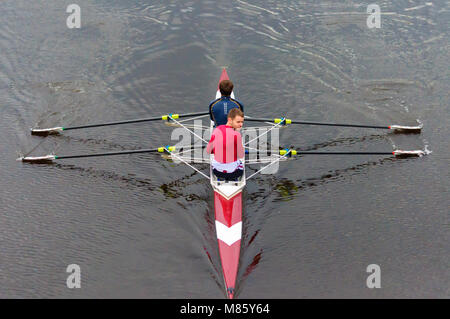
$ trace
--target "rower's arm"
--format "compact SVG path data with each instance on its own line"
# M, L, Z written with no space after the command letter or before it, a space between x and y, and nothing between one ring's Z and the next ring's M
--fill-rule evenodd
M243 146L241 134L238 131L237 138L237 155L238 159L244 158L245 156L245 151Z
M214 132L207 146L206 151L208 154L212 154L214 150L214 143L215 137Z
M209 105L209 111L210 119L215 122L214 116L213 115L213 111L212 111L214 103L216 100L212 101Z
M244 111L244 105L242 104L243 103L235 99L232 99L232 100L238 107L243 113Z
M244 114L244 105L240 102L239 101L240 108L241 106L241 110Z

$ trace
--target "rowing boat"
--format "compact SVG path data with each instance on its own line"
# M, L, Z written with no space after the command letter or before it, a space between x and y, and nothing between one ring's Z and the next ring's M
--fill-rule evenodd
M231 299L235 296L235 287L240 255L242 231L242 190L244 189L246 181L245 174L245 159L241 159L244 165L244 175L237 181L219 181L212 171L212 165L210 165L210 181L214 191L214 200L215 222L219 251L221 262L227 297ZM229 79L226 69L224 67L219 82ZM218 88L215 98L220 98L221 94ZM212 120L210 125L211 133L215 125ZM210 163L212 163L212 159L214 155L210 154ZM230 97L234 98L233 91Z
M370 155L404 157L419 157L429 154L429 151L418 150L406 151L400 150L377 152L336 152L302 151L291 149L279 149L263 150L271 155L267 157L252 157L248 155L248 159L242 159L244 168L244 175L237 181L219 181L213 173L211 165L213 155L208 156L192 157L192 151L205 147L208 142L203 137L206 130L212 131L215 125L211 120L209 125L192 125L187 122L200 118L209 116L209 112L203 112L179 114L170 114L154 117L68 127L34 128L30 134L44 136L63 133L64 131L105 126L128 124L163 120L167 125L180 127L186 130L198 141L202 140L202 145L164 146L150 149L128 150L115 151L104 153L66 155L22 156L18 158L19 161L31 163L49 163L58 160L132 154L152 153L165 155L169 158L184 163L209 181L214 191L214 211L216 232L226 295L230 299L236 297L236 285L241 247L243 207L242 192L248 180L275 163L288 160L297 155ZM267 130L253 138L244 145L246 151L252 152L261 153L261 146L253 147L249 146L250 142L259 139L270 131L293 124L302 125L317 125L364 128L389 130L400 133L421 133L422 125L415 126L387 125L382 126L361 124L310 122L288 119L283 117L274 119L256 118L245 115L245 120L249 122L263 122ZM210 163L209 176L190 163ZM253 164L268 164L250 175L245 174L246 164L250 170ZM229 79L226 69L223 68L219 81ZM216 98L221 97L220 90L216 91ZM196 129L200 129L202 133L199 135ZM256 128L250 126L249 131ZM247 131L244 127L240 132Z

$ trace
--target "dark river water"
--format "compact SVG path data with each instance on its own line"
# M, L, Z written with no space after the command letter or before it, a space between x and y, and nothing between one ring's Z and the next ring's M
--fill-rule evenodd
M280 164L277 174L256 176L248 180L244 200L243 244L237 283L237 298L450 298L450 265L449 181L450 1L376 1L381 10L381 28L368 28L367 1L198 1L76 0L81 9L81 28L69 29L66 24L68 1L3 0L0 5L0 298L225 298L215 231L212 191L209 181L185 165L168 162L158 155L146 154L62 160L52 164L28 164L15 160L21 155L80 154L156 147L169 144L172 128L157 122L69 131L50 137L31 136L29 128L79 125L175 113L204 111L214 96L222 66L226 66L248 116L277 117L287 114L294 120L382 125L423 125L422 134L396 134L383 130L299 125L280 130L280 144L302 150L335 151L359 151L426 150L432 153L424 157L400 159L390 156L306 156ZM81 266L81 289L67 289L67 265ZM368 264L380 265L381 289L369 289L366 284Z

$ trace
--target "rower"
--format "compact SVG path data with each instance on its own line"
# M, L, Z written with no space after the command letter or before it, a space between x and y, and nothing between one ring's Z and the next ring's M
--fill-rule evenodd
M235 99L230 96L233 90L233 85L232 81L228 80L224 80L219 83L219 88L221 95L221 97L211 102L209 106L209 111L211 120L214 121L216 127L227 124L227 116L230 111L234 108L238 109L242 112L244 112L244 108L242 103Z
M232 108L227 115L227 121L226 125L221 125L215 128L206 149L207 153L214 154L211 164L213 169L213 173L220 179L231 180L237 181L243 174L243 165L241 160L245 155L242 141L242 137L239 131L242 127L244 120L244 113L237 108Z

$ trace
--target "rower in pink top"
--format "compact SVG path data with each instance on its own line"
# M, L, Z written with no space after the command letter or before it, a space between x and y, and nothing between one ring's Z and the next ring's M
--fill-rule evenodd
M235 180L243 175L243 166L240 159L244 158L245 154L241 135L239 131L242 127L244 120L244 113L235 107L228 114L226 125L221 125L214 129L210 140L207 146L207 152L210 154L214 153L214 158L212 161L213 173L219 178L229 180Z

